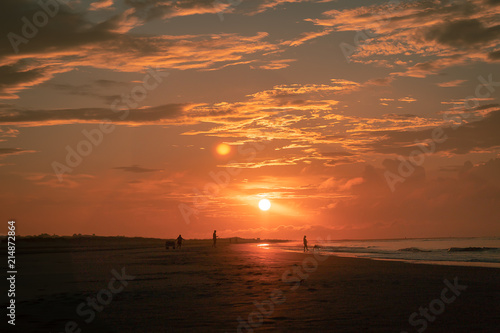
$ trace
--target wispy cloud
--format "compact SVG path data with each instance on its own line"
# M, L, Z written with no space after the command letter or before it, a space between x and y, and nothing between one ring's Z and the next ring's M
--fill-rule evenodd
M408 67L406 71L393 73L395 75L421 77L437 73L444 68L477 61L488 62L494 60L496 56L491 52L497 52L499 45L500 28L497 18L500 12L500 6L495 2L487 2L480 0L441 2L438 7L432 2L420 0L395 4L386 4L374 5L342 10L332 10L324 13L324 18L308 19L317 25L332 28L336 31L351 31L356 32L363 31L368 39L358 45L355 53L351 56L351 60L362 63L385 64L387 59L396 60L405 59L409 56L416 56L420 59L418 63ZM405 62L399 62L401 66L406 67Z
M0 157L10 155L17 155L21 154L37 152L33 150L29 150L18 148L0 148Z
M334 29L326 29L316 32L308 32L304 33L298 38L294 40L282 42L284 43L281 44L294 47L295 46L299 46L303 44L308 41L330 34L333 30Z
M162 169L159 169L145 168L138 165L133 165L131 166L127 166L115 167L112 169L121 170L126 172L135 173L146 173L162 171Z
M437 83L438 86L441 87L456 87L461 85L462 83L467 82L467 80L463 80L457 79L459 80L456 80L444 82Z

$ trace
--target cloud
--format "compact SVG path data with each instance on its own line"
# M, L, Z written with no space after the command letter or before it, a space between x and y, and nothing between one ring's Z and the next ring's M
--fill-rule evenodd
M404 98L399 98L398 101L403 102L411 103L417 101L415 98L409 97L402 97Z
M53 188L66 188L73 189L80 186L84 182L89 180L95 178L94 176L85 174L81 174L73 175L69 174L65 175L63 181L60 181L57 176L53 173L29 172L27 173L15 173L21 176L25 179L37 185L47 186Z
M250 13L252 15L264 12L286 4L299 3L310 2L325 3L334 1L336 0L281 0L263 0L256 10Z
M383 78L381 78L371 79L365 82L365 85L368 86L390 86L392 81L394 80L394 77L390 76L387 77Z
M360 88L360 84L352 81L340 79L331 79L331 84L305 84L277 85L269 90L263 91L250 95L256 99L281 98L307 96L319 93L336 93L344 91L351 92Z
M294 111L313 111L330 110L339 102L327 97L351 92L357 90L362 85L352 81L332 79L330 84L303 84L277 85L272 88L249 95L247 100L233 103L197 104L171 104L127 110L123 107L113 110L109 108L91 108L40 110L9 107L0 110L0 124L26 126L43 126L59 124L110 122L127 125L166 124L170 123L181 124L207 122L232 125L242 122L249 124L260 117L273 117L281 112ZM298 129L288 129L283 125L295 123L300 120L300 117L293 119L289 117L280 117L281 125L283 130L298 131ZM94 94L86 89L79 89L79 86L62 86L58 87L73 93ZM110 81L104 84L112 84Z
M296 59L282 59L278 60L272 60L263 65L260 65L259 68L263 69L272 70L276 70L286 68L290 66L288 65L292 62L296 61Z
M351 179L337 179L333 177L329 178L319 185L318 189L321 190L331 190L338 192L338 191L343 192L351 190L352 187L363 183L364 179L361 177L359 177Z
M334 30L332 29L323 29L323 30L316 32L308 32L304 33L298 38L294 40L290 41L286 41L281 44L294 47L299 46L303 44L308 41L324 36L329 34Z
M437 83L438 86L441 87L456 87L461 85L463 83L468 81L466 80L462 80L458 79L460 80L456 80L450 81Z
M462 120L462 126L455 125L451 126L448 122L448 125L442 127L443 131L442 137L447 138L441 143L435 143L435 152L445 152L453 154L465 154L479 150L488 150L493 151L500 146L500 137L497 133L500 125L500 109L496 106L495 111L491 111L484 117L479 120L463 122L462 116L455 116L457 120ZM429 129L414 131L382 131L373 134L378 135L382 138L366 145L374 152L388 154L398 154L408 156L413 150L419 150L416 141L427 143L433 136L434 127ZM431 150L431 145L427 147Z
M456 1L439 1L437 6L433 1L419 0L394 4L387 3L341 10L331 10L324 13L322 18L307 19L317 25L331 28L335 31L352 31L357 33L358 42L353 41L350 46L354 53L349 56L350 61L387 66L390 63L397 63L401 66L408 67L407 71L391 73L395 75L421 77L437 73L444 68L477 61L488 62L497 60L491 52L500 45L499 40L500 26L498 22L500 7L497 3L486 4L483 0ZM417 56L419 62L411 65L403 60L410 56Z
M170 36L166 35L153 37L134 36L114 33L104 29L103 35L109 35L104 43L99 37L92 41L79 38L78 34L71 36L72 40L65 45L59 40L53 43L49 40L44 41L41 36L35 40L43 43L43 47L38 48L30 42L27 46L32 46L32 50L17 57L23 59L13 62L12 57L5 57L2 62L6 64L1 69L5 75L0 77L0 94L8 95L33 86L48 80L58 73L67 72L77 67L86 66L126 72L140 72L146 67L169 68L183 70L192 69L197 70L206 69L239 63L249 63L249 59L243 60L249 55L257 56L263 52L277 49L278 47L264 41L268 33L258 33L253 36L242 36L235 34L225 34ZM0 66L2 59L0 54Z
M155 0L125 0L125 4L134 9L134 16L136 16L142 20L149 21L156 19L169 19L177 17L206 14L228 13L232 11L233 9L230 2L211 0L179 0L175 1Z
M425 38L430 41L435 41L441 44L458 48L463 47L467 48L476 46L479 44L486 44L492 41L496 41L500 36L500 25L494 25L487 28L479 19L465 19L463 20L458 20L441 24L437 24L431 27L425 34Z
M50 18L50 23L40 28L35 37L17 43L15 38L0 45L0 99L17 99L16 93L47 81L57 74L71 71L76 68L86 66L95 68L126 72L138 72L149 66L185 70L191 69L198 70L220 68L236 64L249 64L256 60L268 61L264 53L277 50L280 46L264 41L269 35L263 31L251 36L247 36L230 33L187 35L160 35L154 36L132 33L131 30L142 25L146 22L138 17L139 13L146 11L146 15L191 15L197 13L199 8L208 8L215 12L212 1L200 1L191 0L172 2L140 1L127 1L133 7L118 13L113 12L101 21L90 20L87 12L72 11L66 6L60 4L58 14ZM35 2L26 0L7 0L2 3L2 10L10 13L0 24L0 29L21 37L23 23L20 18L32 16L34 11L40 10ZM287 62L283 60L268 64L270 69L287 67ZM165 13L155 10L159 8L166 9ZM111 2L99 2L100 6Z
M124 110L114 111L109 108L92 108L70 109L46 110L28 110L16 109L0 112L0 124L24 126L42 126L78 123L86 123L113 122L125 124L136 124L158 122L171 119L178 117L184 112L190 108L191 104L168 104L160 106L138 109Z
M37 151L31 150L27 150L19 148L0 148L0 157L11 155L17 155L27 153L32 153Z
M112 169L121 170L126 172L137 173L148 173L153 172L164 171L161 169L154 169L141 167L137 165L134 165L130 166L115 167Z
M453 55L453 56L422 62L412 66L407 67L406 72L395 72L390 74L397 76L404 76L420 78L424 78L430 75L437 74L446 68L454 66L462 65L468 61L467 57L460 55Z
M19 130L18 129L8 128L4 129L0 128L0 142L5 141L5 138L13 138L18 136L19 132Z
M106 10L112 9L113 4L114 6L114 1L112 0L99 0L90 4L89 10L97 10L108 9Z
M332 152L323 152L322 154L323 156L336 157L343 157L352 156L354 155L350 152L344 151L336 151Z
M39 87L45 87L55 89L61 92L72 95L81 96L95 97L103 100L108 103L112 103L114 99L121 97L116 95L103 94L102 91L106 91L111 88L121 87L119 88L130 87L130 82L122 82L103 79L99 80L94 80L90 83L77 85L66 83L62 84L45 82L45 83L39 85Z
M11 65L0 66L0 99L17 99L16 93L24 89L35 86L53 77L55 73L60 71L50 66L31 67L28 62L20 61Z
M488 54L488 59L492 61L499 61L500 59L500 50L496 50L498 51L493 51Z

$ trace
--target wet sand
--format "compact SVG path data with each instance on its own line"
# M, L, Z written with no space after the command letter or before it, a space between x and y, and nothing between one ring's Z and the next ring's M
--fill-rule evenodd
M419 332L500 332L500 269L488 268L426 265L284 252L251 244L230 244L221 240L215 250L209 241L186 241L182 250L165 250L162 241L122 240L118 242L103 241L57 246L50 242L36 246L19 246L16 332L299 332ZM419 310L430 307L427 314L418 314ZM408 321L414 312L412 324Z

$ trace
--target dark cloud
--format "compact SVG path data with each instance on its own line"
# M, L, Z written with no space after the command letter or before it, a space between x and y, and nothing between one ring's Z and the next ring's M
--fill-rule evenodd
M343 164L349 164L357 162L358 161L354 159L340 158L339 159L335 159L329 160L324 164L332 166Z
M44 76L44 72L43 68L38 68L30 70L22 70L23 67L21 63L17 63L17 64L9 66L0 66L0 90L7 86L18 85L16 84L31 82L41 78Z
M156 169L144 168L137 165L133 165L131 166L115 167L112 169L120 170L133 173L142 173L155 172L162 171L162 169Z
M126 87L131 84L127 82L116 81L112 80L101 79L99 80L95 80L91 83L86 84L76 85L65 83L51 83L47 82L40 85L42 87L52 88L71 95L82 96L95 97L103 100L108 103L112 103L114 99L121 97L118 95L110 95L102 94L103 88L107 88L107 89L119 87Z
M155 107L151 107L142 109L135 109L129 110L128 115L123 111L115 112L109 108L91 108L71 109L49 110L9 110L0 112L0 124L13 124L20 123L28 125L35 125L39 126L49 122L70 123L73 121L93 121L130 122L135 122L139 123L160 121L166 119L171 119L180 116L183 110L189 104L168 104Z
M369 81L365 82L366 85L383 86L390 86L390 85L394 79L393 77L386 77L384 78L380 78L368 80Z
M488 104L482 105L474 109L475 110L486 110L492 108L499 108L500 106L500 104L496 103L491 103L493 104Z
M500 127L500 109L490 113L482 119L474 122L464 123L460 126L450 127L444 127L443 132L447 139L441 143L436 143L435 152L444 151L456 154L465 154L478 149L487 149L500 146L500 135L498 131ZM421 141L430 140L433 136L433 128L419 131L381 131L369 134L372 135L378 135L383 138L373 143L368 144L367 147L376 152L381 153L407 155L417 148L415 145L416 140ZM457 120L462 119L457 114Z
M425 36L428 41L433 40L441 44L457 47L471 47L478 44L484 44L497 39L500 37L500 25L490 27L486 27L482 22L476 19L471 19L467 20L461 20L450 22L446 22L442 24L434 26L428 30Z
M500 5L500 0L486 0L486 3L492 6Z
M353 156L353 154L349 152L343 151L337 151L333 152L326 152L320 153L324 156L335 157L342 157Z
M494 61L499 61L500 59L500 50L495 51L491 52L488 55L488 59Z
M125 0L125 3L135 9L135 15L144 20L150 20L170 17L182 13L183 11L194 10L198 10L202 13L204 9L206 10L213 9L217 4L228 3L214 0L188 0L170 1L166 2L154 0Z
M1 11L5 14L0 21L0 30L5 34L0 43L0 63L3 59L4 66L0 67L0 95L10 95L24 88L38 84L50 78L53 74L62 71L55 65L51 65L51 61L38 60L40 55L49 54L56 54L88 45L108 41L116 41L121 35L115 32L119 27L123 18L119 15L100 23L92 23L86 19L86 13L72 12L68 6L55 1L58 6L56 14L49 16L45 25L39 27L33 26L28 29L32 36L23 35L23 31L27 25L26 20L32 25L34 14L40 12L45 13L35 0L2 0ZM61 56L60 61L83 59L83 54L74 53L71 55ZM18 54L25 58L13 64L11 57Z
M19 148L0 148L0 156L15 155L25 153L35 152L34 151L30 150L27 150Z
M18 45L19 53L55 52L84 45L91 43L100 42L111 40L119 35L112 31L119 27L120 20L120 16L116 16L97 24L89 22L85 17L86 13L72 12L69 7L56 1L60 5L57 14L49 18L47 25L37 28L39 30L34 37L28 39L28 43ZM7 13L0 21L0 31L6 32L6 34L11 32L22 37L22 29L25 24L21 18L26 17L31 23L34 14L42 10L36 1L26 0L2 0L2 12ZM13 55L15 52L8 38L3 38L0 48L0 58Z
M254 36L239 36L233 33L224 33L200 35L168 35L166 31L155 35L133 34L131 30L144 24L147 19L162 17L186 16L207 13L216 13L230 4L213 0L151 1L140 1L128 0L127 4L133 8L120 7L116 14L112 11L108 11L105 16L87 12L88 6L78 1L72 1L72 8L57 1L50 1L52 12L46 15L42 8L47 1L29 0L1 0L0 12L5 14L0 21L0 31L4 31L4 37L0 41L0 78L0 99L17 99L16 93L44 82L58 74L68 72L76 68L89 67L125 72L137 72L154 64L162 68L197 69L219 66L223 62L241 63L245 55L279 48L271 43L261 41L269 34L262 32ZM46 21L37 25L32 24L34 17L45 17ZM78 91L78 95L92 95L92 93ZM145 20L141 20L141 15L145 16ZM54 9L54 3L58 8Z
M383 116L384 118L395 119L403 119L416 118L419 116L412 114L398 114L393 113L389 114L384 114Z
M27 61L18 61L15 65L10 65L0 66L0 95L10 95L23 87L30 86L37 84L38 82L51 75L47 68L50 66L30 69L27 69Z

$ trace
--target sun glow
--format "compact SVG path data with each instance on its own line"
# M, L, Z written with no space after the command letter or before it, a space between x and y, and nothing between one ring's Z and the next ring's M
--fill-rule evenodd
M226 155L230 153L231 149L231 148L228 144L222 143L216 147L216 149L217 153L221 155Z
M261 199L259 202L259 208L263 211L267 211L269 210L271 206L271 202L267 199Z

